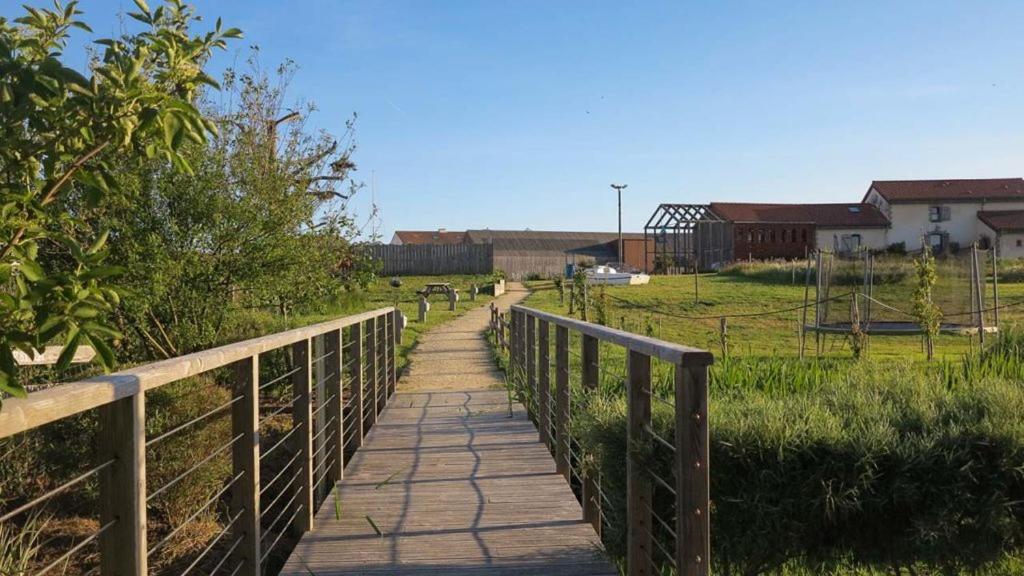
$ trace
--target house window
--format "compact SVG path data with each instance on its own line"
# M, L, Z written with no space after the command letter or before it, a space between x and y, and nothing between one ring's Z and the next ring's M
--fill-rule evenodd
M929 206L929 222L941 222L950 220L950 207L946 206Z
M791 234L791 241L794 243L798 242L797 241L797 231L796 229L792 229Z
M770 242L773 243L774 243L776 239L775 235L775 231L774 229L770 231Z
M784 229L781 232L781 242L786 242L787 235L787 231L788 230Z
M805 244L807 241L807 231L808 230L804 229L801 234L802 240Z
M1017 239L1016 241L1016 245L1017 247L1021 247L1024 246L1024 241L1020 240L1022 239Z
M941 233L929 233L927 239L933 253L937 254L942 253L945 247L945 235Z
M752 230L747 230L747 242L749 243L753 243L753 234Z
M763 243L764 241L764 235L763 231L759 230L758 233L758 243Z

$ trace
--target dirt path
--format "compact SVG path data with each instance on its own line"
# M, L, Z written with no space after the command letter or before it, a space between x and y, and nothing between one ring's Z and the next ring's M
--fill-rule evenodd
M398 386L399 392L481 389L503 386L502 374L496 369L492 351L485 338L490 316L489 306L481 306L452 321L437 327L422 335L420 342L410 356L410 363ZM509 282L504 295L495 300L500 309L504 310L525 298L528 293L521 284Z

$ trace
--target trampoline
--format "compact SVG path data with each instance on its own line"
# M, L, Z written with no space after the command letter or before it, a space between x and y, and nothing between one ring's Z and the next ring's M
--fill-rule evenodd
M920 255L888 256L876 259L875 253L865 250L848 253L820 250L808 257L805 279L805 305L801 323L802 333L814 333L819 354L822 346L822 334L849 335L858 332L865 335L905 336L927 336L912 310L917 278L913 259ZM986 334L998 333L999 319L997 258L994 249L983 249L973 245L954 254L941 255L935 260L936 278L930 297L942 315L938 333L965 336L978 336L983 343Z
M883 335L896 336L921 335L923 331L919 323L911 322L886 321L862 324L858 327L860 331L868 335ZM998 332L998 328L994 326L986 326L982 327L953 323L940 323L939 329L940 333L966 336L975 335L982 331L987 334ZM805 330L825 334L850 334L853 329L853 322L835 322L816 325L810 324L805 326Z

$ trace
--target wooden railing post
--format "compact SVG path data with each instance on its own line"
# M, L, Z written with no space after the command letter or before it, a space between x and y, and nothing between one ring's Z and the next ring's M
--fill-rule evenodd
M675 441L676 493L677 500L676 529L677 539L676 562L680 576L708 576L710 568L709 476L708 395L708 366L704 364L686 366L679 362L676 366L675 389L676 423Z
M376 325L376 318L370 318L365 323L365 334L366 376L369 390L367 392L369 398L363 398L369 408L369 416L365 423L367 433L376 421L376 417L379 411L378 404L377 375L378 363Z
M537 405L536 354L536 320L528 314L523 313L522 317L525 325L525 358L526 374L525 383L527 391L526 399L527 403L526 407L528 413L534 410ZM533 416L537 417L535 411Z
M628 353L628 406L627 443L629 454L627 461L627 576L649 576L654 572L651 561L652 547L651 536L652 530L651 521L652 491L651 480L644 470L637 456L650 442L646 430L651 424L651 357L631 349Z
M378 316L376 320L377 328L377 345L376 349L378 357L378 364L376 374L377 381L378 407L378 414L385 408L390 397L389 395L388 374L390 370L388 363L388 346L387 321L385 316Z
M601 501L597 479L590 473L583 471L582 476L582 504L583 520L591 524L596 532L600 535L602 527L601 516ZM582 335L581 340L582 387L587 390L597 390L599 386L599 340L591 335Z
M351 374L351 380L349 386L352 397L352 407L349 415L353 418L351 446L352 450L356 450L362 445L365 432L364 413L365 400L363 390L364 386L363 365L363 338L362 327L359 322L350 326L350 337L347 343L348 351L348 357L352 363Z
M259 575L261 553L260 504L260 469L259 465L260 443L259 420L259 356L255 355L234 363L234 398L240 398L232 407L232 437L243 436L232 448L233 473L242 475L232 488L230 506L231 516L240 515L232 532L242 539L234 553L233 565L242 564L240 574Z
M570 398L569 379L569 335L568 328L561 326L556 326L556 379L555 402L555 449L556 471L566 477L567 481L571 480L569 425L568 415Z
M99 545L102 576L145 576L147 572L147 549L145 404L143 392L139 391L130 396L98 407L98 452L101 462L114 460L113 464L103 469L99 474L100 526L115 523L101 534Z
M393 394L397 391L397 379L398 351L401 344L401 318L399 309L395 308L393 312L389 315L391 328L390 355L389 353L390 363L390 371L389 375L390 383L390 393Z
M332 422L328 431L324 433L329 450L325 450L325 458L331 461L327 477L330 483L325 486L330 486L343 479L344 461L344 432L345 428L344 417L344 398L343 375L344 356L343 337L341 330L332 330L324 335L325 351L326 356L324 364L326 397L323 401L330 401L325 410L328 422Z
M538 380L538 421L539 439L546 447L551 448L550 427L550 329L548 321L538 320L539 369Z
M297 487L299 496L296 503L295 531L300 535L313 529L314 503L313 485L314 467L312 400L311 339L304 339L292 345L292 356L294 367L297 371L292 375L293 395L293 426L301 429L295 437L299 456L297 463L299 479Z
M520 377L519 368L519 358L518 351L519 347L518 336L518 313L513 309L509 309L509 345L510 353L509 357L512 376L516 386L519 384L518 379Z

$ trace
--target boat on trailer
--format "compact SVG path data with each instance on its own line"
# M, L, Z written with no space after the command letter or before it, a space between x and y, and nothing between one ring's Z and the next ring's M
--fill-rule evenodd
M642 273L628 272L621 272L615 268L608 265L599 265L585 271L587 278L588 284L596 285L600 284L609 285L641 285L648 284L650 280L650 276Z

